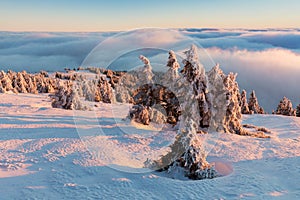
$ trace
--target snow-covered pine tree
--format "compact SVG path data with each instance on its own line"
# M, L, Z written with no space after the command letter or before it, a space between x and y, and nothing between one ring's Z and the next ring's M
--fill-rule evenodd
M245 90L242 90L240 104L242 114L250 114L250 113L247 101L247 94Z
M160 78L160 75L158 81L157 79L158 84L160 84L167 88L168 90L173 92L178 90L178 85L177 81L178 81L180 77L178 73L178 69L180 66L177 60L176 55L172 50L168 52L170 53L169 54L168 61L166 65L168 68L168 69Z
M37 89L39 93L46 93L47 89L46 91L45 81L44 83L44 77L38 74L38 75L35 76L36 83Z
M0 74L1 81L3 90L3 93L8 91L12 91L13 89L11 78L8 75L8 74L3 71L1 71Z
M164 76L164 80L166 80L172 82L177 79L179 78L178 70L180 66L177 60L176 55L174 51L170 50L169 53L169 55L167 65L169 68L166 74L165 75L167 76Z
M32 81L35 80L31 77L35 77L33 75L25 73L23 76L24 76L25 81L27 85L27 89L26 87L28 93L36 94L38 93L36 85L36 83Z
M197 116L198 119L194 119L194 120L197 125L199 130L208 128L210 123L210 115L211 117L210 109L210 105L207 93L208 93L207 86L207 81L205 73L205 70L203 66L199 61L198 54L198 50L196 46L192 45L190 49L184 52L187 58L183 60L184 67L181 71L185 80L182 82L187 81L190 85L190 92L192 92L192 96L190 100L186 99L186 101L190 101L193 105L195 99L195 102L199 103L198 104L199 113L192 116Z
M255 94L255 91L253 90L250 95L248 104L249 110L251 114L264 114L264 110L259 104L257 98Z
M96 91L99 95L101 101L105 103L112 103L116 101L115 99L115 95L114 94L111 86L106 79L102 76L97 79L96 82Z
M286 97L283 97L283 98L278 105L276 110L275 113L276 114L281 115L292 116L296 116L296 110L293 109L293 106L291 100Z
M72 91L70 95L70 98L72 102L71 104L71 108L69 109L76 110L88 110L88 106L83 103L78 93L78 86L75 82L75 84L72 89Z
M232 133L241 135L245 135L248 133L242 128L241 121L241 116L242 118L241 109L239 103L239 89L238 84L236 81L237 74L231 73L230 73L225 77L224 81L224 85L227 91L226 92L227 106L226 113L226 117L223 123L225 124L225 132L230 133Z
M299 117L300 117L300 103L296 108L296 116Z
M178 72L180 65L177 60L176 55L174 51L170 50L168 60L166 65L168 69L163 75L161 78L161 83L165 88L162 93L161 90L154 92L161 92L161 96L163 96L163 98L159 99L160 102L163 101L167 102L167 105L162 105L165 109L169 123L176 124L178 120L178 118L181 112L179 102L183 102L184 101L187 89L189 86L187 81L185 81L186 85L180 80L182 80ZM160 99L165 99L163 100Z
M192 179L199 179L212 178L217 176L216 172L213 167L208 164L206 160L206 153L197 134L198 130L207 129L209 126L209 121L210 117L209 112L209 107L206 96L207 92L205 72L204 67L198 62L198 54L196 46L192 45L189 51L185 51L186 59L183 60L184 68L182 71L183 77L183 82L189 82L190 87L185 96L185 100L182 106L182 110L184 111L180 117L180 124L179 131L174 144L170 146L171 150L169 153L153 163L154 168L167 168L169 174L176 173L176 171L183 171L184 175Z
M87 81L83 81L82 92L83 90L83 95L85 98L85 100L91 101L95 101L95 97L96 91L95 93L96 87L92 80L85 80Z
M212 131L225 132L226 128L225 127L224 121L226 116L227 102L226 95L227 91L224 85L225 74L223 72L219 67L219 64L218 64L210 70L207 74L208 83L208 87L210 103L212 105L210 109L211 113L210 123L209 127L209 131Z
M27 89L26 88L28 87L26 82L23 76L23 73L25 72L17 72L19 73L15 74L13 81L13 85L15 85L15 89L20 93L27 93Z
M1 73L0 75L0 93L5 93L5 89L3 87L1 79L2 80L1 78Z
M68 80L69 81L60 81L58 89L56 91L52 97L52 107L57 108L69 109L78 110L84 110L88 109L81 101L81 100L78 94L77 88L78 87L74 85L74 88L72 82Z
M71 93L71 83L66 81L67 82L62 82L64 81L60 82L59 86L57 90L53 96L52 97L52 107L56 108L71 109L71 106L69 98Z
M139 75L138 80L139 81L144 84L148 84L153 83L152 77L153 79L154 75L152 71L152 67L150 63L149 59L142 55L139 56L139 57L142 62L144 63L144 68L143 66L142 70L140 74L137 75Z

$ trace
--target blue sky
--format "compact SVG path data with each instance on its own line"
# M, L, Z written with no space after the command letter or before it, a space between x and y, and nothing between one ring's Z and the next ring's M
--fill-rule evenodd
M31 0L8 0L0 2L0 30L5 31L90 31L112 31L127 30L136 28L151 27L176 28L195 27L239 28L295 28L300 27L300 1L294 0L253 0L249 1L243 0L188 0L184 1L180 0L167 1L157 0L146 1L136 0L116 0L112 1L94 0L87 1L75 0L53 0L49 1Z

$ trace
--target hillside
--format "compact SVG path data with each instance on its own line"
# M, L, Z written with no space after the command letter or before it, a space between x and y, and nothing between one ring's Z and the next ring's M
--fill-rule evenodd
M172 131L165 135L159 135L161 127L145 126L133 124L126 120L121 120L127 116L129 107L125 104L115 104L112 109L112 104L97 103L94 111L86 111L81 115L76 111L52 108L48 95L20 94L0 94L0 185L1 199L90 199L94 198L105 199L180 199L184 198L195 199L203 198L212 199L235 199L239 198L252 199L273 199L277 197L281 199L298 199L300 194L299 178L300 146L300 118L269 115L253 115L243 116L243 124L252 124L265 127L271 130L272 134L270 140L232 134L221 134L211 139L214 145L208 155L208 161L215 163L216 169L225 176L213 179L196 181L187 181L172 179L164 172L146 171L138 165L142 162L129 156L141 152L155 155L172 140ZM95 143L97 147L101 147L109 151L105 155L109 164L119 164L107 166L99 157L93 156L92 147L86 144L93 144L84 139L87 135L103 143ZM158 138L163 142L161 146L155 146L153 141ZM99 132L98 123L104 132Z

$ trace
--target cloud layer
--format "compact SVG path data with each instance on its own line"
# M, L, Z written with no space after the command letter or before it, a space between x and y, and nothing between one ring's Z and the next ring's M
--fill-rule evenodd
M104 40L111 36L115 36L119 33L70 33L8 32L0 32L0 70L6 70L10 69L18 71L25 70L31 72L35 72L43 69L50 71L62 70L66 67L78 67L96 46L103 41L101 59L97 64L100 66L111 63L105 59L111 60L113 58L112 53L118 54L117 57L125 53L128 56L114 62L118 68L130 64L133 59L136 60L135 66L139 64L139 60L135 58L139 51L143 47L150 47L163 49L174 48L179 54L181 49L192 41L205 49L214 62L218 62L227 74L229 71L238 72L238 81L241 88L245 89L249 92L253 89L256 91L262 105L266 108L268 112L275 108L281 98L285 95L292 100L294 104L300 104L300 89L298 81L300 74L300 30L294 29L277 30L275 29L253 30L240 29L234 30L212 29L181 29L169 31L164 29L149 33L143 30L138 30L135 35L129 35L132 33L124 33L122 41L115 37L108 41ZM160 52L144 51L156 61L164 60L166 52L160 54ZM212 62L203 59L204 64L208 70L213 66ZM189 42L180 42L188 38ZM202 49L200 54L205 55L204 50ZM125 52L118 52L123 49ZM118 47L114 46L118 43Z
M5 70L9 69L18 70L26 70L32 72L38 71L45 68L52 71L61 70L65 67L77 67L91 50L108 35L105 33L53 33L32 33L28 32L22 33L0 32L0 68Z

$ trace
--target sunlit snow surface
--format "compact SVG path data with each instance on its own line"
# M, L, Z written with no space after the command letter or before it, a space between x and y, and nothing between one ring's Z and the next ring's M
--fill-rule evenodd
M114 152L105 152L105 155L111 155L119 165L128 165L129 162L141 164L137 158L144 159L140 152L150 153L161 147L159 142L167 142L171 140L174 133L167 134L156 131L157 135L150 135L151 131L160 129L163 127L153 127L149 129L132 124L128 121L121 120L125 114L126 109L116 109L120 106L124 108L129 105L116 105L112 108L110 104L98 104L94 111L89 111L90 115L85 113L81 124L75 124L73 111L51 108L50 98L46 95L17 94L0 94L0 199L275 199L299 199L300 195L300 157L300 118L269 115L260 115L244 116L243 123L266 127L272 131L271 139L261 139L228 134L222 134L216 138L215 144L208 156L208 160L216 163L217 169L227 175L216 179L197 181L183 181L169 178L163 173L154 172L136 173L130 173L111 166L106 166L107 160L94 157L79 131L86 130L82 133L92 134L93 139L97 138L96 146L111 150L110 145L118 145ZM127 159L128 152L137 152L137 157ZM102 116L96 122L93 114L101 111ZM99 131L99 124L105 128L104 132ZM115 121L118 115L120 120ZM111 138L105 141L104 137ZM120 148L124 154L120 154ZM99 138L94 137L97 133Z

